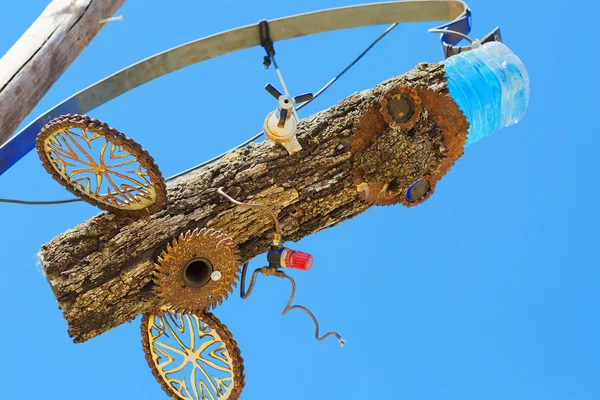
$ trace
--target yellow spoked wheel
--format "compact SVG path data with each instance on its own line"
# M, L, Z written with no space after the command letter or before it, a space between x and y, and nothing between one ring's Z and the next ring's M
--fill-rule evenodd
M121 133L102 122L78 115L67 115L54 119L43 127L36 140L38 154L46 170L69 191L83 200L104 210L119 214L134 216L148 215L161 209L166 203L166 188L161 172L150 155L138 144Z
M243 360L237 345L228 329L212 313L205 313L200 315L178 312L168 308L162 308L154 313L144 315L142 322L142 342L147 361L155 377L165 392L174 399L199 400L238 400L244 385Z

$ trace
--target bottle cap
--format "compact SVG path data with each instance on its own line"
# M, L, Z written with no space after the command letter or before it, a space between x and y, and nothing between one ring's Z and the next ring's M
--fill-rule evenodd
M313 258L310 254L293 250L289 250L286 256L286 267L291 268L303 270L310 270L312 266L313 262Z

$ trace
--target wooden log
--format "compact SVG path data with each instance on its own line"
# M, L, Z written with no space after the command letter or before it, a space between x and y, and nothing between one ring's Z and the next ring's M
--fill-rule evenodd
M168 184L168 207L146 219L133 219L102 213L58 236L42 247L40 254L41 265L69 324L69 334L77 342L83 342L153 309L160 301L153 290L152 274L157 256L167 243L189 229L208 227L224 231L238 244L244 261L268 250L273 229L273 222L264 211L235 207L215 192L222 185L226 192L240 200L267 204L279 214L284 240L294 241L358 215L370 207L371 197L364 195L365 186L382 183L375 194L401 194L403 199L410 184L426 176L434 183L461 153L465 140L468 123L446 90L443 65L421 64L411 71L362 92L353 94L336 105L301 121L298 127L298 137L303 150L291 156L280 146L267 141L233 151L217 162ZM443 116L424 97L412 126L390 126L381 114L379 100L400 88L416 88L444 100ZM452 135L440 131L454 126Z
M126 0L53 0L33 24L0 60L0 145L6 142L40 100L105 24L100 21L113 15Z

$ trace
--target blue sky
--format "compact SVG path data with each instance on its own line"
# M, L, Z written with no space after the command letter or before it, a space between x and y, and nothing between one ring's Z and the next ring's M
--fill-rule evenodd
M597 313L600 282L597 227L599 219L597 98L600 87L596 71L597 41L591 27L599 10L596 2L580 1L569 8L557 1L540 2L472 0L475 38L500 25L505 42L524 61L531 77L531 102L525 120L469 147L427 202L410 210L401 206L373 208L356 218L302 240L293 247L313 253L316 262L310 272L293 274L298 283L297 302L312 308L324 330L336 329L349 341L343 350L332 340L314 342L312 323L302 312L279 316L287 299L289 287L280 280L262 280L250 300L232 299L214 312L232 331L245 359L247 385L241 399L409 399L413 400L600 399L600 326ZM3 346L0 374L3 398L97 399L166 398L149 371L141 349L138 319L81 345L73 345L66 333L67 327L35 258L41 244L99 212L87 203L39 208L2 204L0 208L3 276L0 280L0 300L5 307L0 339ZM268 82L276 83L275 71L262 69L263 49L253 48L196 65L147 84L90 113L138 141L152 154L166 177L226 150L257 132L274 101L262 88ZM346 0L288 2L204 1L180 0L175 7L159 1L129 2L118 12L125 20L108 24L34 110L28 121L73 93L142 58L193 39L260 20L361 2ZM437 62L442 58L437 36L426 32L435 24L420 23L398 27L333 88L300 113L304 117L332 105L348 95L411 69L421 61ZM381 26L322 34L275 44L278 61L292 92L316 91L386 28ZM69 198L68 193L47 175L33 152L0 178L0 197L36 199ZM0 55L7 50L44 8L47 0L5 1L0 29ZM231 95L241 97L238 117L223 131L224 104ZM262 256L251 264L260 267Z

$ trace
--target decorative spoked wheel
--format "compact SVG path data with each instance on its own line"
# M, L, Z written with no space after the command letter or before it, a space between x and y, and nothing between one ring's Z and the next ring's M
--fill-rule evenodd
M150 155L138 144L103 122L78 115L65 115L50 121L40 132L36 140L36 148L46 170L69 191L83 200L104 210L118 214L138 217L151 214L162 209L166 202L166 188L161 172Z
M237 345L228 329L211 312L199 315L174 311L166 306L153 313L144 315L142 322L142 342L147 361L155 377L165 392L174 399L205 400L237 400L244 385L243 360Z

